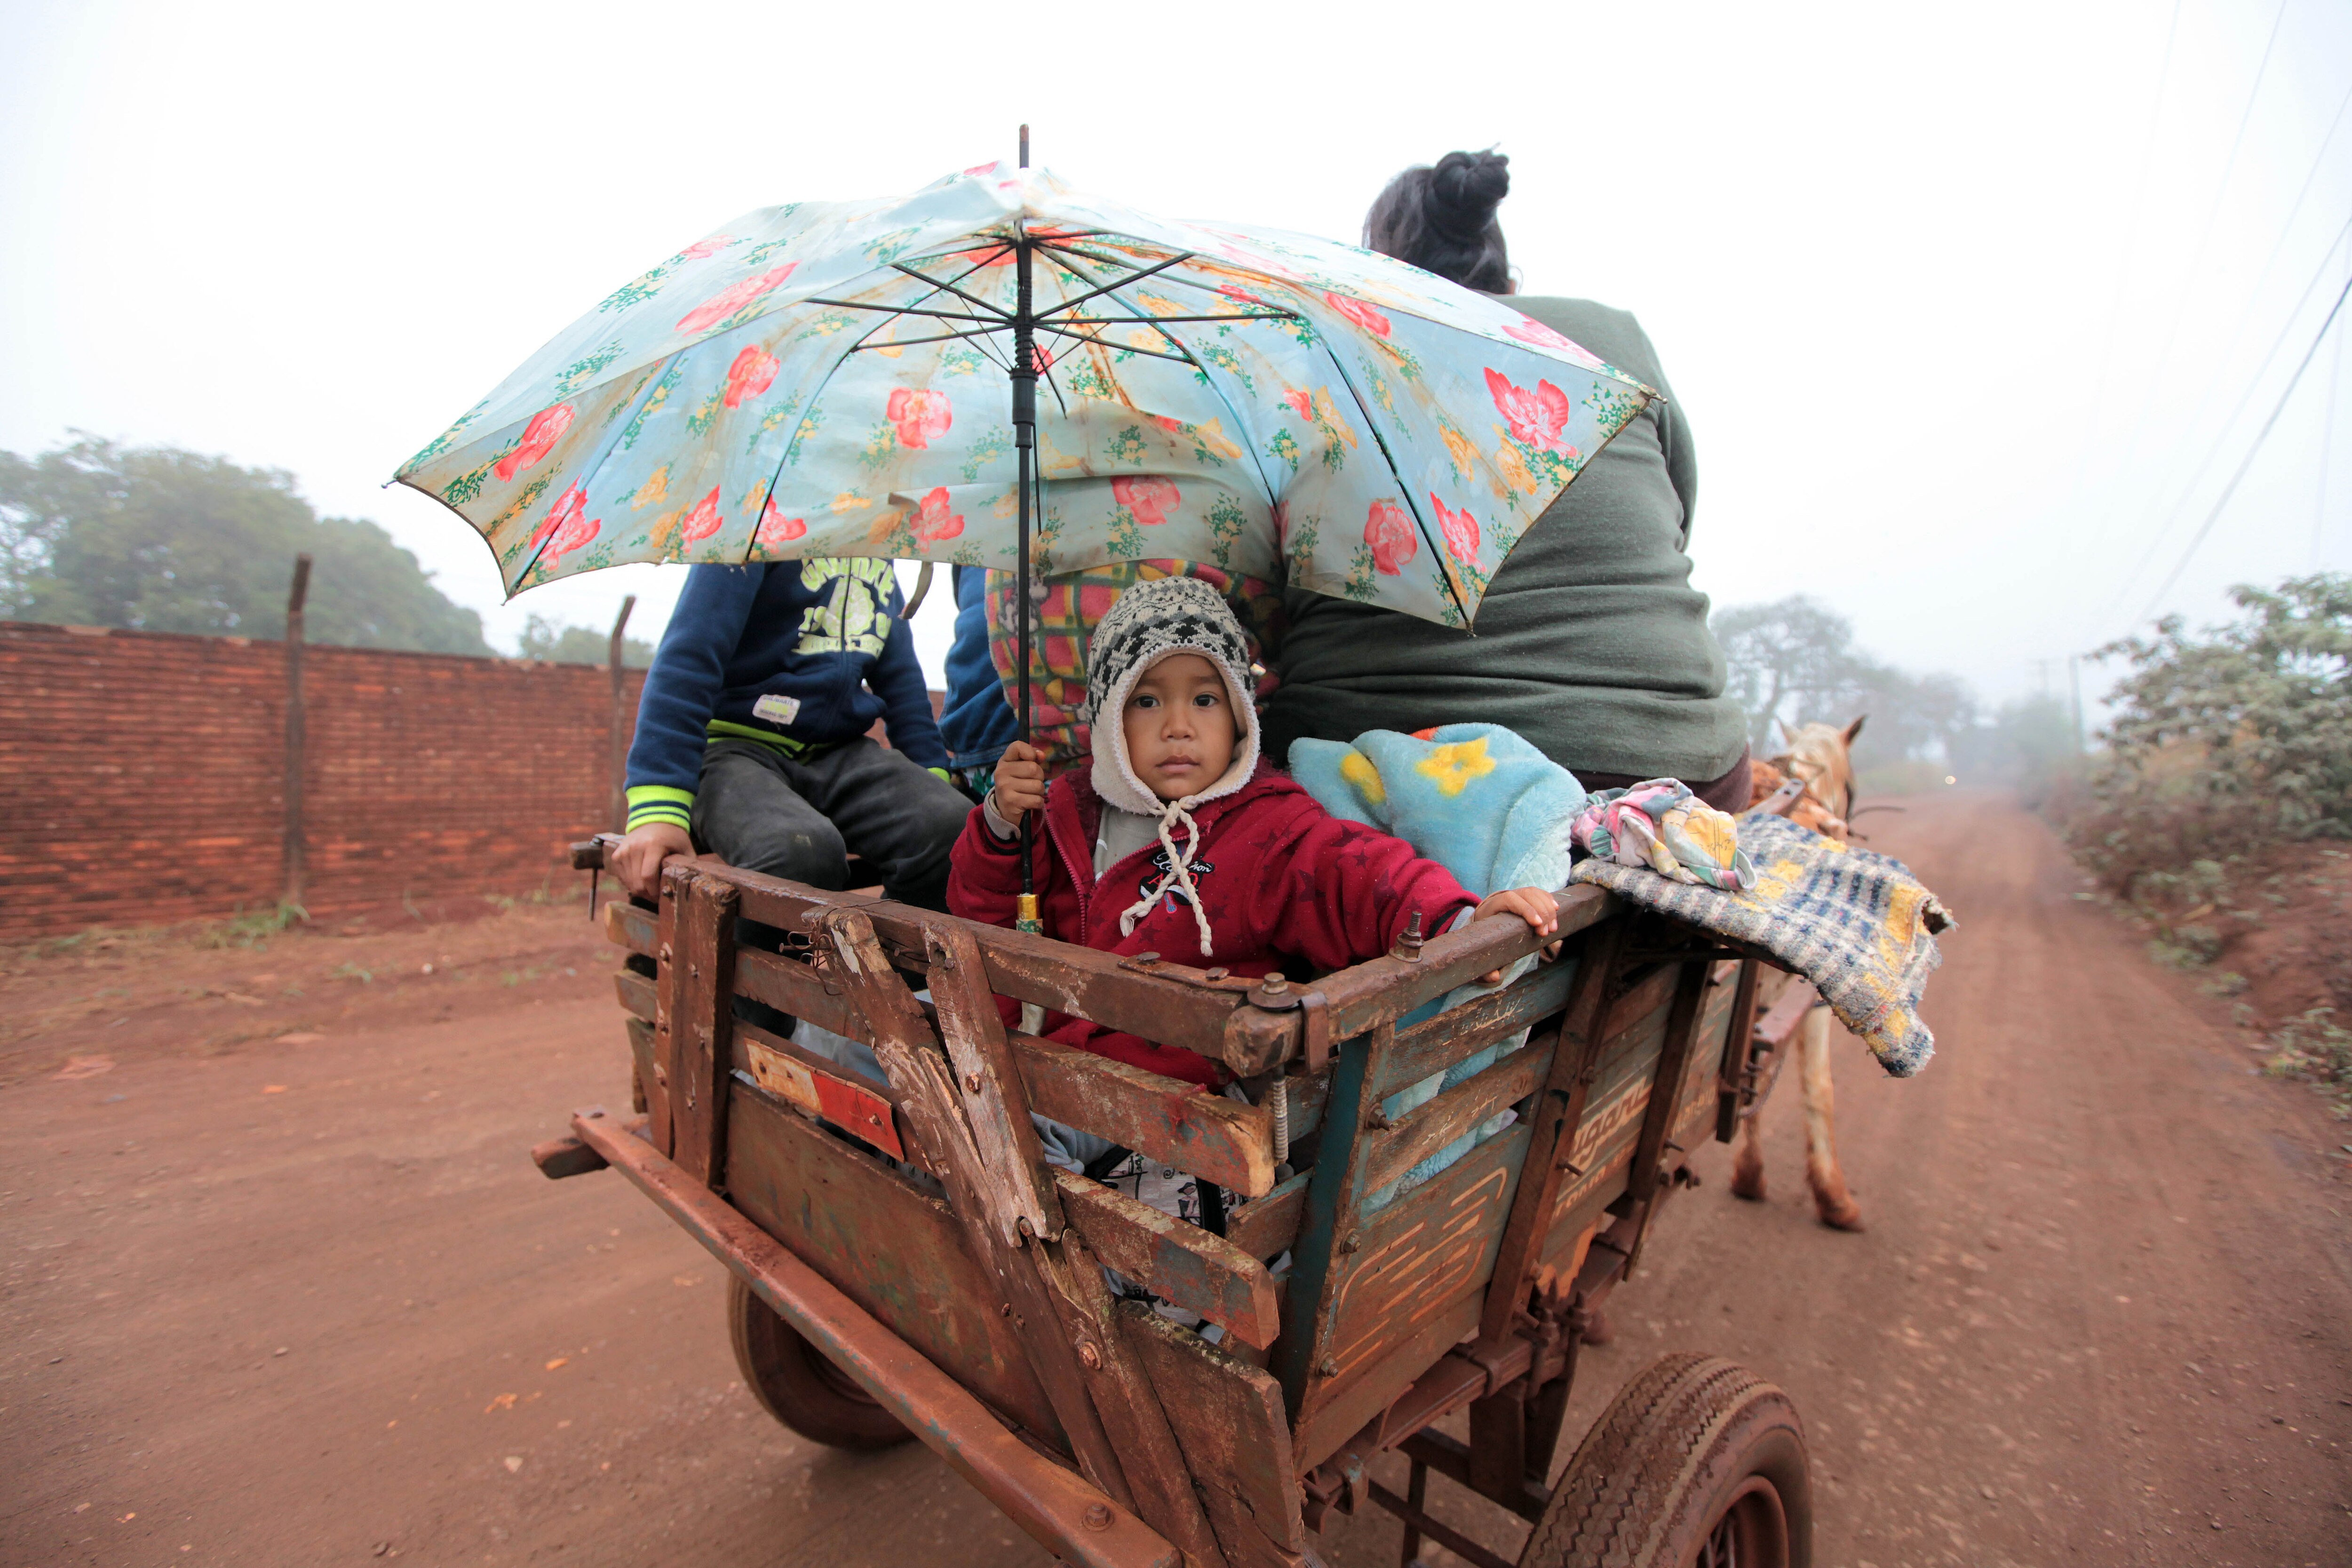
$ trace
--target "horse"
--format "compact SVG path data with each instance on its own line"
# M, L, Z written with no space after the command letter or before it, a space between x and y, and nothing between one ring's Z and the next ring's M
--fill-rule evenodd
M1825 723L1805 723L1790 737L1788 752L1753 768L1752 804L1760 803L1787 783L1803 782L1803 792L1787 816L1801 825L1837 838L1850 837L1855 795L1851 747L1864 728L1865 714L1841 730ZM1831 1013L1825 1002L1816 1000L1797 1030L1806 1135L1806 1173L1821 1221L1834 1229L1864 1230L1860 1209L1850 1193L1837 1160L1833 1136L1833 1097L1830 1053ZM1759 1130L1761 1105L1741 1119L1741 1133L1735 1152L1731 1190L1737 1196L1761 1202L1766 1194Z

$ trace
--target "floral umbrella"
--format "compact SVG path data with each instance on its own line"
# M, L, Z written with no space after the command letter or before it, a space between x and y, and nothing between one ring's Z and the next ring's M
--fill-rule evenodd
M994 163L965 171L900 200L786 205L751 213L625 284L538 353L395 476L459 511L492 546L510 593L573 573L635 562L727 563L809 557L905 557L1051 574L1142 558L1191 560L1465 627L1509 549L1587 460L1656 394L1509 305L1359 248L1284 232L1164 221L1074 190L1048 172Z

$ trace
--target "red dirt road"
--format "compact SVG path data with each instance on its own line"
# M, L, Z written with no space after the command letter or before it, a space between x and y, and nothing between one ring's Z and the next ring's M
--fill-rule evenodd
M285 936L250 952L141 937L0 965L0 1563L35 1564L436 1563L1029 1564L1045 1557L920 1447L860 1458L814 1448L770 1424L737 1384L723 1334L719 1268L610 1173L550 1184L522 1157L577 1104L625 1102L624 1052L603 950L575 907L384 936ZM1732 1200L1720 1147L1700 1155L1706 1185L1675 1199L1616 1310L1618 1342L1587 1354L1576 1426L1654 1354L1685 1346L1727 1353L1788 1386L1811 1434L1822 1564L2339 1564L2352 1561L2352 1185L2337 1146L2352 1139L2304 1089L2258 1078L2219 1010L2092 903L2047 833L1999 798L1918 801L1875 841L1910 862L1960 913L1927 1006L1940 1054L1920 1079L1894 1083L1841 1041L1840 1131L1869 1232L1842 1236L1813 1224L1802 1187L1793 1078L1768 1113L1772 1201ZM1375 1517L1338 1522L1324 1542L1335 1568L1394 1563L1396 1526ZM1512 1553L1522 1529L1440 1480L1436 1510Z

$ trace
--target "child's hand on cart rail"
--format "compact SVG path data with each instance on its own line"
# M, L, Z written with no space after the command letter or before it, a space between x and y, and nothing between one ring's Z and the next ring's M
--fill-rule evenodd
M1046 784L1041 752L1025 742L1016 741L1008 745L995 766L992 789L993 805L997 816L1007 824L1017 825L1024 813L1043 808Z
M605 855L605 868L615 875L634 896L650 899L657 895L662 867L669 858L690 857L694 852L688 831L673 823L654 822L631 831Z
M1538 935L1550 935L1558 927L1557 903L1552 894L1533 886L1498 891L1483 900L1471 916L1473 921L1512 916L1523 918ZM1499 968L1482 976L1479 984L1498 984L1505 972ZM1547 945L1544 951L1547 958L1558 955L1561 943L1556 941Z

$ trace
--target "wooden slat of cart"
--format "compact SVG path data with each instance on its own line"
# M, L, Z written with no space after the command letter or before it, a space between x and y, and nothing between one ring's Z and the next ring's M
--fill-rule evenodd
M1526 1126L1514 1126L1470 1152L1453 1166L1362 1221L1356 1252L1341 1256L1329 1289L1328 1373L1312 1389L1298 1432L1302 1460L1310 1446L1341 1443L1417 1379L1437 1354L1476 1324L1480 1293L1492 1273L1505 1215L1522 1171L1530 1135ZM1435 1321L1452 1324L1451 1335L1426 1354L1412 1350ZM1307 1422L1320 1436L1308 1442Z
M1622 944L1622 922L1611 922L1583 943L1575 983L1565 1007L1542 1092L1531 1116L1529 1153L1503 1227L1494 1276L1481 1317L1482 1334L1497 1341L1508 1331L1522 1303L1543 1243L1564 1169L1560 1151L1571 1142L1582 1119L1595 1066L1606 1037L1608 992Z
M1309 1546L1301 1516L1293 1451L1278 1384L1269 1373L1165 1321L1140 1303L1126 1302L1116 1310L1121 1326L1137 1348L1167 1411L1227 1560L1235 1568L1293 1568Z
M1239 1340L1262 1350L1271 1343L1279 1331L1279 1309L1275 1283L1265 1265L1223 1237L1139 1203L1109 1187L1066 1173L1056 1173L1064 1215L1102 1262L1172 1303L1224 1326Z
M922 933L940 1031L953 1067L974 1149L987 1166L982 1194L1006 1253L1008 1273L1031 1268L1058 1314L1059 1322L1032 1321L1023 1331L1035 1361L1046 1336L1069 1337L1085 1386L1144 1520L1192 1556L1208 1560L1215 1539L1149 1374L1114 1316L1108 1284L1087 1247L1065 1235L1058 1191L1045 1184L1046 1168L978 946L968 925L945 920L927 923Z
M727 1188L730 1202L856 1303L995 1406L1050 1443L1064 1442L1058 1423L1010 1319L998 1312L1002 1292L965 1249L960 1226L946 1205L868 1153L841 1142L782 1104L740 1084L732 1089Z
M1339 1045L1299 1233L1293 1248L1293 1269L1284 1299L1283 1331L1270 1357L1270 1368L1280 1382L1293 1419L1310 1407L1338 1368L1331 1357L1334 1320L1332 1282L1339 1265L1361 1245L1355 1233L1371 1165L1371 1140L1364 1135L1376 1105L1370 1086L1381 1080L1395 1033L1393 1023L1384 1023Z
M1637 1203L1648 1200L1661 1178L1661 1155L1683 1101L1682 1088L1693 1058L1698 1022L1711 975L1710 963L1695 960L1681 964L1655 1079L1655 1090L1647 1108L1628 1180L1628 1194Z
M1317 984L1326 996L1333 1038L1346 1038L1395 1020L1431 999L1492 969L1535 952L1543 942L1572 937L1592 926L1618 906L1613 896L1596 887L1581 884L1556 895L1559 924L1553 939L1540 939L1518 921L1481 921L1428 942L1414 961L1383 957L1348 968Z
M1567 998L1575 966L1572 961L1542 965L1506 989L1471 1001L1406 1028L1401 1028L1390 1055L1385 1080L1375 1086L1375 1095L1382 1098L1442 1070L1487 1045L1526 1028L1559 1011Z
M667 1157L674 1150L674 1087L677 1079L676 1022L682 970L671 961L677 950L684 894L694 875L690 865L674 860L664 867L658 886L656 957L658 967L655 993L655 1041L653 1081L646 1085L648 1101L648 1138L657 1152Z
M724 1176L727 1096L725 1086L732 1063L731 1041L737 890L709 877L696 876L686 881L678 907L672 962L670 1106L674 1162L696 1179L710 1184Z
M995 992L1070 1013L1223 1061L1238 1074L1259 1072L1297 1053L1301 1026L1297 1012L1271 1012L1244 1005L1244 994L1215 985L1177 964L1163 965L1158 973L1138 971L1112 955L1003 928L974 926ZM1433 940L1416 962L1381 958L1340 973L1325 984L1335 1040L1393 1020L1475 976L1534 952L1538 941L1523 926L1489 921ZM862 895L831 893L704 859L688 863L740 889L744 917L791 931L805 931L829 910L855 908L866 913L883 942L919 953L925 911ZM1612 894L1582 885L1558 894L1561 936L1585 930L1617 907ZM631 916L610 917L628 925Z
M985 1183L943 1058L934 1047L929 1023L883 952L868 921L854 908L826 915L825 934L840 962L839 975L846 994L861 1008L878 1058L946 1193L969 1253L994 1279L994 1293L1027 1329L1022 1342L1087 1479L1126 1506L1135 1507L1135 1496L1078 1373L1076 1352L1060 1333L1045 1331L1058 1317L1029 1262L1006 1249L989 1218Z
M1400 1179L1414 1166L1476 1130L1500 1111L1536 1091L1545 1079L1554 1055L1550 1037L1542 1037L1498 1060L1460 1084L1442 1092L1375 1137L1366 1190L1375 1194Z
M1271 1116L1265 1109L1202 1093L1196 1086L1045 1039L1015 1034L1008 1038L1032 1110L1087 1131L1246 1196L1261 1195L1273 1185ZM804 963L747 948L738 955L737 993L870 1045L870 1032L837 984Z

